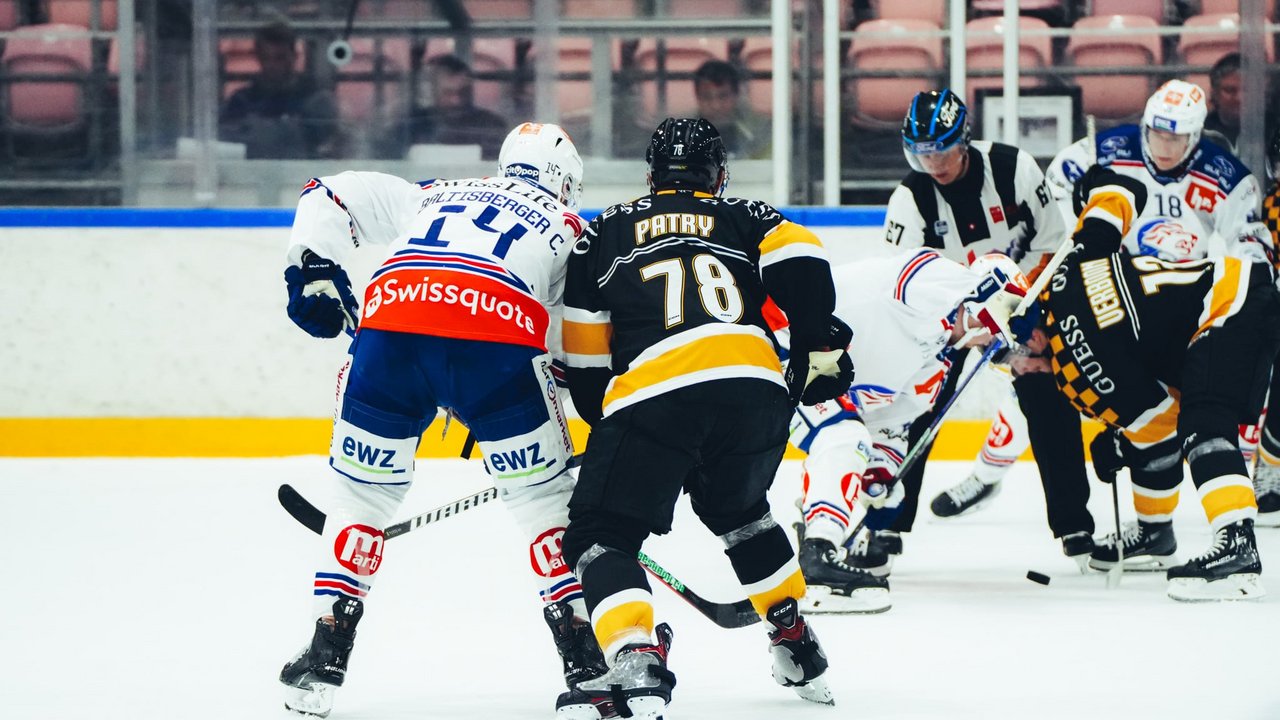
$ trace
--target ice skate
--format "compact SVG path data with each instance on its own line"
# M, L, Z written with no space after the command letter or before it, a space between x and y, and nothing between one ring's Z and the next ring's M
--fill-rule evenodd
M933 513L940 518L954 518L974 512L982 508L999 494L1001 487L1000 481L989 484L984 482L975 475L970 475L964 480L941 493L932 500L930 507Z
M901 536L898 532L885 530L876 531L865 529L854 537L844 561L849 565L866 571L878 577L886 577L890 574L895 556L901 554L903 545Z
M803 700L834 706L834 699L824 676L828 666L828 661L816 637L800 612L795 598L788 598L768 609L766 619L774 628L769 634L773 659L773 678L782 686L792 688Z
M819 538L806 538L801 543L799 561L808 589L799 604L805 613L877 613L887 611L891 606L888 581L869 572L846 564L840 557L841 551L832 542Z
M611 668L604 675L581 682L557 699L557 718L564 720L598 720L620 716L646 720L659 718L670 701L672 690L676 683L675 676L666 668L666 659L671 645L672 633L669 625L662 623L655 628L658 644L633 644L623 647L616 656Z
M1260 458L1256 461L1253 482L1258 508L1258 516L1256 522L1257 527L1280 527L1280 465L1273 465Z
M1064 554L1076 562L1082 574L1087 574L1092 553L1095 549L1095 544L1091 535L1084 531L1062 535L1061 540Z
M1171 522L1153 523L1140 522L1124 525L1121 540L1123 544L1123 564L1125 572L1151 572L1169 569L1177 563L1176 552L1176 540ZM1115 533L1109 533L1098 542L1090 557L1089 567L1095 570L1108 571L1118 562Z
M335 688L343 686L348 661L353 645L357 625L363 613L363 602L354 598L342 597L334 603L332 625L323 618L317 620L312 642L282 669L279 679L285 686L285 708L299 714L324 718L328 716L332 708Z
M567 687L571 689L580 682L601 676L608 671L608 667L590 624L584 621L576 621L572 608L567 602L560 601L547 604L544 609L544 617L553 635L557 651L562 659L564 675Z
M1216 530L1211 547L1203 554L1181 565L1169 569L1167 575L1169 583L1167 593L1172 599L1189 602L1228 600L1254 600L1264 597L1266 593L1260 581L1261 565L1253 529L1253 521L1245 519Z

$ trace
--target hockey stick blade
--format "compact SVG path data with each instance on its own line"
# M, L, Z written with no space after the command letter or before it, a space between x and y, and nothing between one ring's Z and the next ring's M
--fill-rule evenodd
M700 613L721 627L728 629L746 627L760 622L761 618L750 601L745 599L732 603L723 603L715 602L699 596L643 552L639 552L637 558L642 566L653 576L680 596Z

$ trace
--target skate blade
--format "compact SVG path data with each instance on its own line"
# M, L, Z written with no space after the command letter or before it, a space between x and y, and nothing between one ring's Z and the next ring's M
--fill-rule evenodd
M1077 564L1079 571L1082 575L1088 575L1090 572L1090 556L1086 553L1075 556L1068 556Z
M801 612L807 614L876 614L888 611L892 605L889 591L882 588L864 588L855 590L848 596L835 593L827 586L808 585L805 596L799 602Z
M637 720L657 720L666 708L667 703L660 697L651 695L628 698L627 707L631 712L631 716Z
M1266 527L1271 528L1280 527L1280 511L1275 511L1271 512L1259 512L1255 521L1255 527Z
M1241 573L1231 575L1223 579L1211 582L1198 578L1177 578L1169 581L1167 593L1170 598L1182 602L1203 602L1257 600L1265 597L1266 592L1260 581L1260 575L1252 573Z
M792 688L800 698L815 703L834 706L834 697L824 677L819 677L809 681L804 685L793 686Z
M302 688L285 685L285 698L284 705L287 710L302 715L311 717L326 718L332 710L335 686L319 683L312 683L308 687Z
M1180 564L1175 555L1162 556L1140 555L1131 558L1126 556L1123 561L1123 572L1127 573L1162 572ZM1119 563L1111 561L1098 560L1090 558L1087 563L1090 569L1106 573Z

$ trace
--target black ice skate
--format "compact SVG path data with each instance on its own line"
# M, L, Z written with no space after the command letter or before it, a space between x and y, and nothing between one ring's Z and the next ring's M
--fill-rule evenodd
M955 518L979 510L999 494L1002 484L998 481L989 485L974 475L970 475L964 480L941 493L932 500L930 507L933 513L940 518Z
M1076 562L1082 574L1087 574L1091 555L1096 547L1092 537L1086 530L1067 534L1061 537L1063 553Z
M901 535L896 531L864 529L853 538L851 543L847 543L848 552L844 560L849 565L869 572L878 577L886 577L890 574L895 556L902 554L903 543Z
M353 645L357 625L363 613L363 602L354 598L342 597L333 604L333 625L323 619L317 619L312 642L282 669L279 679L286 687L285 707L289 710L308 716L327 717L332 708L334 689L343 685L348 661Z
M828 661L816 637L800 612L795 598L788 598L768 609L766 620L775 628L769 632L773 662L772 672L775 681L785 687L791 687L803 699L821 704L834 705L833 696L824 676L828 666Z
M801 541L799 563L808 588L801 602L804 611L810 613L877 613L887 611L891 606L888 581L844 562L840 557L841 551L831 542L818 538L807 538Z
M1256 462L1253 481L1258 509L1258 516L1255 524L1259 527L1280 527L1280 465L1272 465L1259 458Z
M601 676L608 671L608 667L590 624L585 622L576 622L572 608L567 602L560 601L547 604L544 609L544 617L552 632L556 647L563 663L563 669L566 685L571 689L580 682Z
M1171 598L1181 601L1252 600L1264 597L1266 593L1260 581L1261 565L1253 529L1253 521L1245 519L1216 530L1211 547L1203 554L1182 565L1169 569L1167 576L1169 582L1167 593Z
M564 720L599 720L603 718L626 717L638 720L653 720L660 717L670 700L676 681L674 676L665 666L672 639L672 630L663 622L655 628L658 644L634 644L625 646L616 655L612 666L604 675L581 682L557 699L557 718Z
M1123 552L1123 568L1125 572L1150 572L1168 569L1177 563L1176 554L1176 540L1171 522L1153 523L1138 521L1136 525L1126 524L1122 532ZM1089 567L1095 570L1108 571L1118 562L1115 533L1109 533L1098 542L1089 561Z

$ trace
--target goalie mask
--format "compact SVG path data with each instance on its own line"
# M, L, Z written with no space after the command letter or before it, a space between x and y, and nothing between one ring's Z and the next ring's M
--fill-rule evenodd
M1026 340L1032 328L1031 324L1014 323L1017 327L1011 327L1011 315L1023 300L1030 286L1025 276L1014 261L1002 253L989 253L976 259L969 267L976 277L977 283L973 290L961 303L957 322L965 322L965 314L978 322L971 327L966 327L965 332L953 343L953 347L963 347L982 334L988 332L994 337L999 338L1009 347ZM1028 312L1025 317L1036 317L1036 312Z
M578 211L582 189L583 163L574 144L565 131L558 125L526 122L514 128L505 139L499 153L499 174L504 177L521 179L544 190L574 212Z

